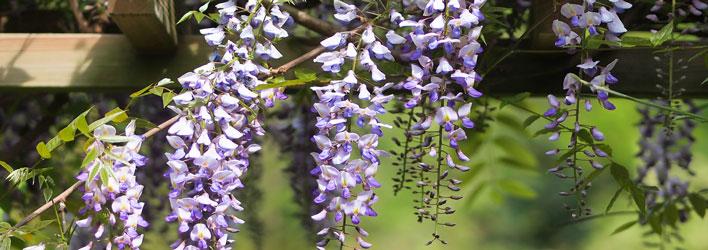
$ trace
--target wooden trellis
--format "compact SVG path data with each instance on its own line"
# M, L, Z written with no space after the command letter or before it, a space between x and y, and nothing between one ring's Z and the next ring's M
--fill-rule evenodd
M122 31L123 35L101 34L0 34L0 91L51 91L55 92L86 91L136 90L165 77L174 78L206 62L206 58L212 50L206 45L201 36L176 36L173 0L111 0L109 6L110 15ZM576 65L579 60L576 56L551 47L553 35L550 31L550 18L531 37L532 49L516 50L490 72L482 83L484 90L495 95L503 95L527 92L540 95L560 91L561 82L566 73L577 71ZM662 94L655 86L664 80L657 78L656 69L665 65L652 59L660 49L645 48L602 49L595 52L594 58L599 59L605 64L617 57L622 65L613 71L622 82L613 89L635 96L656 96ZM680 73L687 77L676 86L686 90L686 95L693 97L708 97L708 87L699 85L708 75L708 71L702 59L685 63L686 69ZM285 56L296 56L311 50L316 46L287 41L278 46ZM543 11L553 10L548 1L535 1L533 16L537 19L544 16ZM695 49L678 49L678 56L688 58L701 50ZM285 8L297 17L295 8ZM333 32L325 29L318 32ZM286 61L293 58L282 58Z

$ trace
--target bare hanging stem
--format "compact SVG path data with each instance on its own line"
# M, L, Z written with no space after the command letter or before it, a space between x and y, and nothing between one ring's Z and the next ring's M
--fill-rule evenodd
M305 12L298 9L292 6L283 4L285 5L280 5L280 8L291 14L291 16L295 22L313 31L325 36L330 36L338 32L343 31L339 26L332 25L332 24L323 20L311 16Z

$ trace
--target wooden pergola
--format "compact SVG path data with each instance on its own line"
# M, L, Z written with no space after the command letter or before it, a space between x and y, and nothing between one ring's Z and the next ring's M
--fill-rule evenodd
M200 35L177 36L173 0L111 0L109 6L110 16L124 34L56 34L0 33L0 92L50 92L136 90L165 77L173 79L204 63L211 50ZM532 34L531 49L507 48L508 54L484 79L482 88L494 95L506 95L524 92L541 95L561 91L561 82L566 73L576 71L578 57L544 44L552 44L553 35L550 30L550 18L540 24L542 28ZM665 65L653 59L662 48L643 48L601 49L594 51L593 57L606 63L616 58L622 63L613 72L622 82L612 89L634 96L657 96L662 94L656 85L665 81L657 77L656 69ZM685 89L685 97L708 97L708 87L699 85L708 75L708 70L701 59L686 62L686 68L682 73L687 77L676 86ZM316 45L284 41L279 47L287 58L282 59L284 62L313 49ZM302 25L321 34L326 34L337 31L305 18L307 14L289 6L287 10ZM533 16L542 16L541 12L550 10L547 1L535 1ZM701 50L694 47L675 51L679 57L689 58Z

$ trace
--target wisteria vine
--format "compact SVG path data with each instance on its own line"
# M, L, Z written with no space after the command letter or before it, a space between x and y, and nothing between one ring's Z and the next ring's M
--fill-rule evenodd
M309 116L294 113L291 117L314 117L314 121L298 121L280 128L294 128L298 136L298 159L291 164L291 172L300 173L309 170L309 176L294 176L291 186L314 190L297 190L303 209L318 227L316 248L325 249L332 240L341 248L367 249L373 246L362 222L368 217L376 217L377 189L383 185L376 176L380 168L389 168L382 159L390 154L379 146L397 128L403 130L403 140L391 139L401 149L389 151L397 158L391 165L399 167L393 186L395 195L406 188L416 197L411 211L419 222L433 224L432 238L426 242L448 244L441 235L442 228L456 225L443 217L456 213L451 201L462 199L460 174L469 170L470 150L465 140L476 124L470 116L483 93L482 74L478 73L478 62L488 47L482 30L489 22L484 8L495 1L473 0L334 1L320 6L319 20L278 1L254 0L227 0L211 6L217 13L206 16L215 26L199 30L213 51L207 63L177 78L180 90L162 101L176 116L156 130L166 129L164 139L170 148L166 154L170 212L164 219L176 226L178 239L170 246L174 249L233 249L236 240L230 237L246 222L237 213L249 207L241 203L234 191L242 188L255 154L260 151L259 138L266 135L266 110L279 107L277 101L287 99L286 87L311 83L299 93L313 94ZM558 158L548 173L572 181L572 186L558 194L572 198L564 205L573 220L593 214L586 200L593 180L585 171L601 172L608 164L615 164L601 128L582 120L580 115L598 105L609 111L616 110L609 94L629 97L611 90L620 81L612 72L619 64L618 60L603 62L593 59L595 46L622 47L621 36L628 32L620 16L634 5L624 0L563 1L550 28L555 36L554 45L577 58L577 72L567 72L559 89L565 92L565 96L547 95L548 109L533 120L542 116L547 122L540 134L549 134L548 141L568 140L566 145L545 152ZM145 203L139 200L144 187L136 181L136 170L149 162L139 151L147 136L135 134L136 121L130 121L121 135L112 125L95 126L78 179L84 205L76 224L94 236L82 249L102 248L140 249L148 222L141 216ZM641 108L641 150L638 155L644 162L632 187L622 186L620 190L638 188L647 183L647 174L653 171L660 186L655 190L645 190L647 208L660 211L660 205L680 201L682 220L696 194L689 194L688 183L671 175L672 165L690 171L693 120L676 121L674 113L679 107L673 87L674 57L670 50L669 85L663 89L668 96L649 105L662 111ZM289 36L296 19L305 27L322 35L318 47L277 68L270 64L285 57L275 45ZM677 16L702 16L708 6L700 0L672 2L671 12L666 20L673 26ZM306 60L316 63L321 70L306 77L297 71L293 81L289 70ZM655 22L665 22L658 14L665 6L664 1L657 1L646 18ZM690 100L684 100L690 114L697 116L699 110ZM308 140L314 153L304 154L302 144ZM396 115L393 126L384 121L389 113ZM520 0L517 7L524 9L532 3ZM514 28L510 28L507 35L514 37ZM155 84L162 88L171 82ZM207 3L201 13L210 7Z

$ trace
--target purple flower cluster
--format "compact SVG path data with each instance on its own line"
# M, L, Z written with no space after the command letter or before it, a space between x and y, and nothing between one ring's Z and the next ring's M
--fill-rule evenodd
M478 56L483 50L479 40L485 18L481 11L486 0L463 1L457 0L431 0L429 1L402 2L405 15L392 9L389 16L392 29L386 33L387 42L386 46L397 53L402 61L410 63L411 73L407 78L397 84L396 88L406 91L410 91L411 95L405 102L404 107L408 109L422 108L424 115L413 124L407 134L424 136L421 141L421 147L424 151L414 156L421 159L426 153L437 162L434 166L420 161L420 175L421 179L417 185L421 187L421 194L430 198L421 199L422 204L417 213L420 218L428 218L434 221L436 226L434 237L438 240L437 225L453 225L439 221L439 215L454 213L450 206L440 207L447 202L440 189L448 175L448 170L443 169L444 165L450 168L465 171L470 168L456 163L456 159L463 161L470 161L458 144L467 138L465 129L474 128L474 123L469 117L472 106L465 98L478 98L483 95L474 87L482 78L475 70ZM433 122L439 124L437 143L432 143L432 138L424 135L432 128ZM460 180L451 179L446 188L452 191L458 191ZM432 182L423 176L429 172L437 173ZM431 187L430 191L425 191L425 187ZM424 107L434 107L432 110Z
M137 184L135 174L136 168L145 165L147 158L139 154L139 151L143 138L134 134L135 126L135 121L131 121L126 127L124 136L117 136L115 127L103 125L94 130L95 141L87 149L96 153L97 157L89 163L77 178L85 182L82 198L86 206L79 212L88 216L76 222L77 226L91 229L95 239L81 249L92 249L94 242L102 238L107 226L118 230L114 233L115 237L107 242L107 248L112 248L113 244L120 249L139 249L144 237L138 232L139 228L147 227L148 223L141 215L145 203L139 201L144 186ZM107 222L102 220L102 213L107 214ZM125 143L119 146L118 143Z
M692 160L691 147L696 140L692 134L697 122L687 119L678 121L670 127L659 129L669 119L666 112L658 111L652 112L648 107L638 110L642 116L640 127L641 136L639 141L640 149L638 155L644 162L638 169L637 181L646 182L648 172L654 172L658 186L658 191L648 191L646 201L649 208L653 208L662 202L674 202L686 197L688 193L688 182L682 180L676 176L672 176L672 170L676 165L691 175L695 174L689 167ZM683 100L684 105L688 107L688 111L695 114L701 110L690 100ZM657 100L656 103L660 105L668 105L667 100Z
M377 216L372 206L378 199L373 189L381 186L375 178L383 151L378 149L379 138L383 135L382 127L388 128L392 126L380 122L377 116L386 112L384 105L393 99L393 95L384 95L383 92L391 87L394 83L387 83L381 86L374 86L371 92L372 81L356 74L356 66L371 73L371 79L376 82L384 81L385 76L378 68L375 60L394 60L390 50L375 37L373 26L366 24L351 32L340 32L322 41L321 45L329 50L313 60L321 64L324 71L335 73L339 72L346 59L350 60L353 66L342 80L333 80L325 87L312 87L318 97L318 102L313 107L319 116L315 125L318 131L312 139L318 146L319 152L311 153L317 165L310 173L318 177L314 202L324 207L320 212L312 216L312 220L321 221L326 220L330 214L334 223L342 222L341 229L331 225L320 231L319 235L332 235L344 245L346 238L347 217L358 231L357 244L363 248L368 248L372 245L363 239L369 234L358 226L362 216ZM335 18L342 22L350 22L356 18L356 7L339 1L335 1ZM369 133L359 134L352 127L353 122L360 128L369 128ZM316 244L323 249L330 239L326 238ZM356 45L349 41L349 36L360 36ZM359 157L352 157L356 147ZM354 91L359 91L355 99Z
M565 158L561 159L561 163L548 171L561 178L573 178L574 184L569 192L560 192L561 195L575 195L581 197L576 209L566 205L574 218L591 213L584 199L591 184L583 180L583 169L579 163L585 162L594 169L601 169L604 165L597 160L610 156L603 149L604 134L596 127L582 123L580 119L581 110L591 111L593 105L590 99L583 99L580 94L584 86L588 87L596 96L598 102L605 110L612 110L616 109L615 105L609 101L609 87L616 84L620 81L611 72L618 60L601 67L600 62L592 60L585 51L585 42L604 33L604 40L611 42L619 42L618 36L627 31L618 14L632 7L630 3L620 0L610 1L614 6L610 9L592 0L585 0L580 4L566 3L561 6L560 12L566 21L554 20L552 27L554 32L557 36L555 46L567 48L571 52L581 49L582 62L578 66L579 74L569 73L564 77L563 88L566 92L565 96L561 101L555 95L548 95L549 108L543 115L550 121L545 127L551 134L548 140L553 141L558 140L562 133L570 133L570 138L566 154L562 154ZM545 153L549 155L557 155L562 149L554 149ZM568 175L565 170L571 170L572 174ZM572 122L569 126L563 125Z
M584 0L582 4L566 3L561 6L560 12L563 17L565 17L570 24L559 20L554 20L553 25L553 30L558 38L555 43L557 47L575 46L580 45L582 38L575 32L571 29L578 29L587 30L591 37L604 33L604 38L608 41L616 42L620 40L618 36L627 31L619 17L618 14L632 7L632 4L621 0L617 0L609 1L613 3L613 8L609 9L593 0ZM602 32L600 26L606 24L606 31Z
M672 4L675 4L675 10L677 15L681 17L688 16L690 12L690 14L696 16L704 16L708 6L703 0L687 0L669 1L661 0L656 0L654 4L650 10L653 13L646 15L646 18L654 22L660 22L661 20L658 14L662 13L662 10L666 11L671 12ZM675 19L674 13L669 13L668 19Z
M282 56L273 45L274 41L288 36L285 26L291 22L289 15L281 11L277 5L267 8L258 1L247 1L244 15L237 16L236 11L241 9L232 0L216 5L220 15L219 26L202 30L208 43L224 51L214 61L181 76L178 80L184 91L173 98L174 106L169 107L181 116L169 129L166 139L175 151L167 154L169 169L167 173L171 181L170 202L172 211L165 220L177 223L180 239L171 246L175 249L230 249L233 240L229 240L228 233L238 230L232 226L245 222L232 213L243 209L232 193L235 189L243 187L241 179L249 167L250 156L262 148L253 142L256 136L263 136L261 106L272 107L275 100L286 98L281 89L255 90L256 86L266 83L258 78L270 74L270 70L262 66L267 60L276 59ZM227 34L239 34L240 39L235 42L228 40L223 44Z
M483 94L476 90L473 86L482 79L474 70L476 66L478 56L483 50L478 40L480 36L484 17L480 9L485 0L465 1L451 0L446 2L432 0L427 2L416 2L416 7L420 9L420 15L410 15L407 19L395 10L391 11L391 22L399 32L389 31L386 35L389 45L400 51L402 60L410 62L411 70L411 76L400 83L398 87L410 91L412 96L405 105L406 109L418 106L424 98L429 98L431 103L438 101L444 94L450 94L457 98L461 98L462 93L456 93L451 86L447 86L452 80L463 90L464 94L474 98L479 98ZM432 54L439 51L443 52L436 63L432 58L439 57Z

